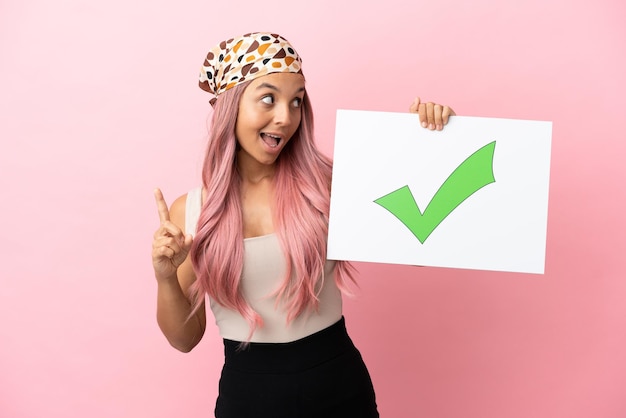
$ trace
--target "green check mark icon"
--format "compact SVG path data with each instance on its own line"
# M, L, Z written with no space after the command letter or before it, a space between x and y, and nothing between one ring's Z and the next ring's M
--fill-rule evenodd
M423 245L431 234L446 217L464 201L477 191L489 184L495 182L493 171L493 160L495 148L495 141L482 147L471 155L456 168L439 188L423 213L419 208L408 186L405 186L373 201L386 209L403 223Z

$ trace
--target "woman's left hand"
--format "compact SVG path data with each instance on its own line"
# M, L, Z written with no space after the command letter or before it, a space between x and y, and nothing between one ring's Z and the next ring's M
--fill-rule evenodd
M448 122L450 116L456 115L456 113L448 106L437 104L432 102L422 103L419 97L417 97L410 107L409 112L414 113L418 113L421 126L433 130L442 130L443 128Z

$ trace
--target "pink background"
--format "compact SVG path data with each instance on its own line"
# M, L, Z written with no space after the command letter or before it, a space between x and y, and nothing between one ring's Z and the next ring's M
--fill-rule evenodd
M211 416L222 358L221 343L213 325L194 352L182 355L169 346L155 324L155 287L149 255L152 234L158 222L151 189L160 185L169 201L198 184L209 97L196 87L196 77L206 49L224 38L253 30L271 30L284 34L302 53L322 149L331 154L336 108L405 111L415 95L451 105L459 114L554 121L546 274L542 276L359 263L361 290L356 299L347 301L345 311L350 331L370 367L383 417L617 418L626 416L626 334L625 227L624 108L626 61L626 8L621 0L535 0L508 2L494 0L421 2L394 0L375 2L324 0L306 3L293 1L255 2L152 1L4 0L0 4L0 185L3 221L0 272L0 417L160 417Z

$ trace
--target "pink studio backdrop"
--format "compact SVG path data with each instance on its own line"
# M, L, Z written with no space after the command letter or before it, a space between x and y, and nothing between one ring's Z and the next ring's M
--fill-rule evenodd
M237 5L202 1L32 1L4 0L0 4L0 183L3 225L0 272L0 418L212 416L222 358L221 342L213 325L194 352L184 355L170 348L155 324L155 286L149 257L152 234L158 222L151 189L160 185L169 201L198 184L209 99L196 85L196 76L207 48L227 37L254 30L275 30L290 39L303 55L308 88L315 107L319 141L325 152L332 153L335 109L404 111L416 95L451 105L459 114L554 121L546 274L542 276L359 263L361 289L355 299L346 301L345 313L351 333L371 370L382 417L618 418L626 416L626 294L625 268L624 109L626 62L626 9L622 1L542 0L507 2L493 0L424 2L393 0L377 2L319 0L315 3L239 1Z

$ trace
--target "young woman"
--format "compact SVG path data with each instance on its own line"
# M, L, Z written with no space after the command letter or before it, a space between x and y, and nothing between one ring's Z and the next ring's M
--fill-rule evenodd
M300 57L286 39L273 33L251 33L220 43L208 53L200 75L200 88L212 93L213 119L203 169L203 185L176 199L169 210L160 191L154 191L161 223L154 236L152 256L158 287L157 318L160 328L172 346L183 352L189 352L202 338L206 326L205 295L225 345L225 362L220 381L215 413L218 418L273 417L378 417L374 391L367 369L347 333L343 316L341 295L352 279L350 264L325 260L331 177L331 161L318 151L314 142L312 109L307 95ZM418 113L423 127L441 130L453 113L449 107L415 100L409 111Z

